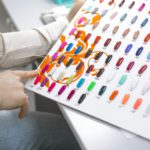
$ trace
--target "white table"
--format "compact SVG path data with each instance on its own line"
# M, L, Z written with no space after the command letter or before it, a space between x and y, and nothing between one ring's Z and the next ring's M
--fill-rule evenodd
M150 148L150 142L141 138L137 137L135 137L132 135L124 133L118 129L110 126L94 119L79 113L71 109L61 105L59 105L59 106L75 135L78 141L82 148L82 149L93 150L131 150L135 149L138 150L149 150ZM42 23L39 18L42 12L48 11L52 9L52 7L55 7L55 4L50 1L52 0L0 0L4 3L3 4L18 30L23 30L30 29L34 27L42 26Z

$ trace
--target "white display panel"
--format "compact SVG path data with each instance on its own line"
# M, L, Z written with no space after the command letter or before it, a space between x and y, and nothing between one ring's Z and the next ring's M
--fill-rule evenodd
M150 1L146 0L131 1L129 0L103 0L97 1L88 0L81 9L51 50L39 67L40 75L26 84L27 89L28 89L53 100L106 122L134 133L150 140L150 116L149 118L150 110L150 63ZM88 50L91 50L90 56L86 57ZM99 41L94 42L97 36L100 36ZM87 41L86 36L90 33L91 36ZM79 81L81 84L81 79L84 79L83 85L79 85ZM69 65L68 63L71 59L74 61ZM72 91L72 95L67 99L71 91ZM98 78L98 73L101 68L101 72ZM96 61L96 55L98 59L98 53L100 58ZM77 64L82 63L81 68ZM85 98L81 101L81 96ZM61 57L63 61L59 61ZM79 70L76 70L77 65Z

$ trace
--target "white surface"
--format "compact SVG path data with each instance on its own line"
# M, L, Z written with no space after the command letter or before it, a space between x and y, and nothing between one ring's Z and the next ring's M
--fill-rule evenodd
M129 140L119 131L90 118L90 120L86 115L86 117L82 114L76 112L70 109L63 106L60 106L62 111L63 111L64 115L70 124L75 134L79 139L78 139L83 148L90 150L100 150L98 149L106 150L110 149L114 150L118 149L120 150L129 149L127 150L135 149L140 150L144 149L145 150L149 150L150 145L149 142L139 138L133 138ZM32 0L28 1L12 0L2 0L7 10L8 11L19 30L29 29L35 26L39 26L42 25L39 19L40 15L43 11L48 11L51 7L46 0Z
M112 127L102 122L89 117L83 114L78 112L78 114L75 110L71 110L70 108L65 107L65 109L64 110L62 106L62 112L67 116L66 118L71 126L73 131L76 133L75 135L77 138L80 144L84 150L149 150L150 148L150 142L146 140L139 137L135 137L134 135L124 131L117 128Z

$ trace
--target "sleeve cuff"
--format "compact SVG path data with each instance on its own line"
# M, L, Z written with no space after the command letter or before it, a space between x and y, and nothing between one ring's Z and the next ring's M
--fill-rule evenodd
M49 44L54 44L54 43L59 37L62 33L69 23L67 19L65 18L62 19L55 22L44 26L39 28L33 29L35 30L41 34L46 40Z

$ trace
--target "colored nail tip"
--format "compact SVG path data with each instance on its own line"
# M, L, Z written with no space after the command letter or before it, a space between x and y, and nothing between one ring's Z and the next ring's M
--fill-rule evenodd
M59 53L57 52L55 52L52 57L52 59L51 57L52 61L56 60L57 57Z
M48 64L46 65L45 66L42 70L41 72L44 74L49 68L50 65Z
M140 98L138 98L134 104L133 107L134 110L138 110L141 105L143 100Z
M59 48L59 50L64 49L64 48L67 44L67 42L65 41L63 42L62 42Z
M59 89L58 94L58 96L63 94L63 93L67 87L68 86L64 85Z
M41 80L41 76L39 74L34 81L34 85L37 85L40 81Z
M112 101L118 96L119 92L120 91L117 90L113 91L109 98L110 101Z
M72 89L67 98L67 100L71 100L71 99L74 95L76 90L73 89L73 91Z
M78 104L81 104L85 99L87 95L88 94L82 94L79 99L78 102Z
M53 82L50 86L48 90L48 92L52 92L52 91L55 87L56 86L56 82Z
M78 24L81 24L85 19L86 18L82 17L78 20Z
M74 34L77 29L78 28L73 28L69 33L70 36Z
M42 81L40 86L43 87L44 87L49 80L47 77L46 78L45 77L43 81Z

